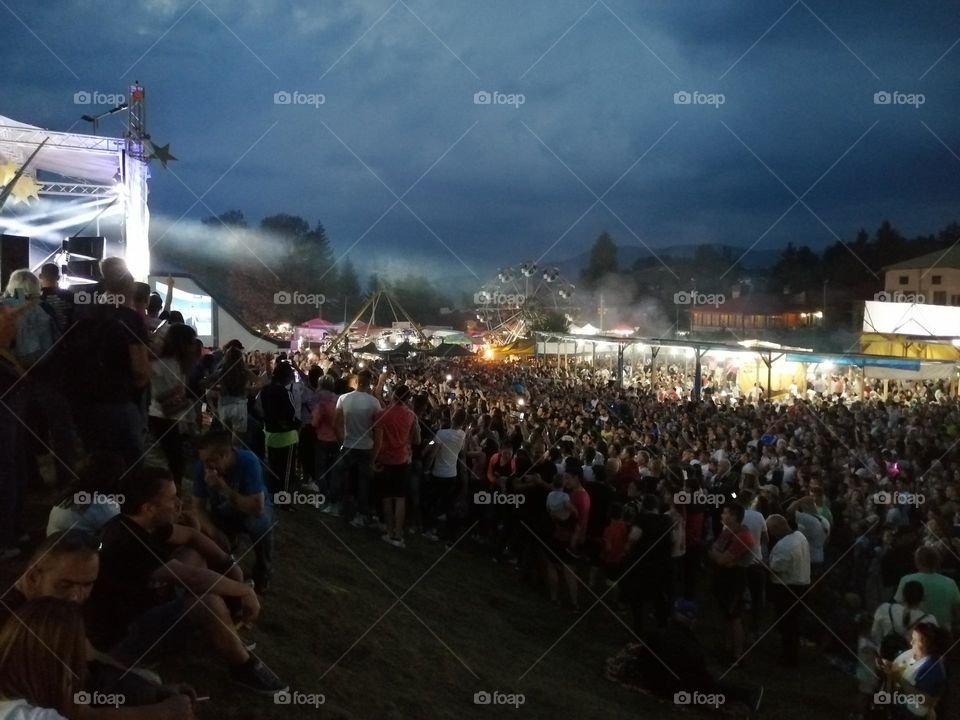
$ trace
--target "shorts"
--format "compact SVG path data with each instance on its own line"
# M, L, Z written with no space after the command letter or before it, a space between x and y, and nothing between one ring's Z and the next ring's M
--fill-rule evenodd
M393 498L405 498L407 494L407 489L409 473L409 464L401 464L397 465L383 465L376 474L375 479L376 494L380 499Z
M718 568L715 577L715 590L716 596L726 619L731 620L740 618L743 612L745 591L747 586L747 577L746 568L740 567Z

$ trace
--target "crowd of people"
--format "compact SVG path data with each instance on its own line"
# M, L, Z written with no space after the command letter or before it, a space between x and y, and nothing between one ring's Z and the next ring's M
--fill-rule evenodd
M508 567L561 612L582 613L601 603L628 612L632 642L606 663L609 678L670 701L680 693L714 693L758 710L764 688L733 686L726 673L756 661L752 650L774 633L784 673L812 662L832 662L863 696L856 714L866 717L947 717L960 703L947 692L953 633L960 619L960 403L944 386L925 382L887 401L828 381L811 393L769 399L756 392L733 404L712 391L694 399L679 369L665 369L670 386L618 382L595 366L535 357L509 363L412 357L392 366L324 348L289 353L247 351L237 340L211 350L146 286L136 284L120 259L105 259L98 300L81 306L57 286L56 267L13 273L7 295L21 299L0 311L0 558L14 563L38 531L26 523L25 498L45 483L60 488L43 526L48 537L34 549L0 607L9 616L0 630L0 718L189 717L196 695L143 669L146 659L173 654L193 632L241 685L269 695L286 689L243 636L269 599L275 571L285 561L273 535L283 512L316 512L319 522L344 522L344 532L378 533L391 552L404 552L412 543L484 553ZM723 640L711 648L692 627L715 624ZM36 457L50 451L52 471L42 478ZM246 542L253 562L238 563L234 553ZM120 709L95 700L124 696Z

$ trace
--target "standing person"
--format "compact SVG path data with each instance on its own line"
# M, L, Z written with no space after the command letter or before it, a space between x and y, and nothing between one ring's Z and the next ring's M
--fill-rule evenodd
M749 629L752 636L759 636L760 626L764 614L766 595L766 579L767 571L763 564L764 550L769 546L768 533L765 518L760 512L753 507L754 493L750 490L743 490L736 499L745 508L743 524L749 531L753 539L751 550L753 560L747 568L747 582L750 598L751 608Z
M429 540L438 541L437 528L438 519L441 514L446 514L446 536L449 542L455 542L459 523L455 518L455 505L458 498L467 498L467 484L466 477L460 481L464 445L466 437L463 427L466 420L466 413L462 410L457 410L451 418L449 427L443 428L436 433L430 450L432 454L425 464L429 467L432 461L430 476L425 479L421 503L423 515L424 537Z
M132 308L134 281L121 258L107 258L101 262L103 295L98 296L102 301L85 307L85 312L77 318L75 327L59 346L68 356L64 378L84 444L88 452L117 452L131 465L140 461L144 453L142 399L150 379L149 342L143 316Z
M182 434L191 414L194 410L195 400L188 390L187 378L197 360L194 345L196 331L188 325L171 325L165 335L160 355L151 361L151 400L148 411L150 431L161 448L169 468L179 486L182 480L185 468L185 461Z
M936 618L938 625L951 632L955 618L960 617L960 593L956 581L938 572L941 560L938 552L927 546L921 546L916 550L914 558L918 572L901 577L895 596L896 601L902 603L905 599L905 585L910 582L919 582L923 588L924 608Z
M661 513L660 503L656 495L643 495L638 511L636 502L628 505L627 512L634 514L629 519L632 526L627 539L627 552L624 564L626 569L622 582L627 598L632 610L634 632L641 636L644 631L646 609L652 604L658 628L662 629L666 626L670 613L668 591L670 583L673 522L670 517Z
M747 567L755 561L752 553L753 537L748 529L743 525L744 507L732 501L723 507L720 518L723 529L709 552L709 557L716 565L714 578L716 595L724 614L725 621L724 625L725 647L734 660L739 660L744 651L744 630L742 622L744 595L747 584Z
M263 409L264 432L269 471L268 484L271 493L289 492L294 475L298 437L298 424L296 410L290 394L290 388L294 381L294 370L287 361L278 361L275 366L270 383L264 387L260 394L260 398ZM287 509L292 509L292 505L287 505Z
M0 305L0 397L4 398L0 406L0 562L18 557L21 551L17 545L19 528L23 520L24 493L27 485L24 458L18 440L24 430L20 418L24 404L24 398L21 380L22 371L9 349L16 335L15 313Z
M316 434L312 427L312 415L319 391L319 380L324 370L319 366L315 365L309 369L305 377L301 374L302 382L298 384L300 394L298 406L299 418L301 425L298 446L300 466L303 478L303 487L305 491L318 494L319 490L315 477L316 465Z
M912 628L921 622L937 623L936 618L923 608L924 592L923 586L918 581L908 581L903 588L903 602L885 602L878 607L874 614L871 630L871 639L876 647L880 649L881 658L893 659L909 646Z
M238 436L242 441L246 443L248 426L248 404L249 388L253 380L253 375L247 367L241 349L232 345L224 353L219 380L219 396L217 402L217 412L218 418L223 427Z
M766 522L766 529L772 545L769 559L771 594L777 615L777 622L781 637L781 662L788 667L797 667L799 656L800 629L799 625L801 601L809 587L811 578L810 544L802 531L791 527L782 515L771 515Z
M573 612L580 613L580 607L578 597L579 581L576 568L582 558L586 543L590 512L590 497L582 484L581 469L578 464L571 463L566 466L566 471L563 477L563 487L569 497L569 504L573 511L571 518L556 523L551 543L554 551L553 561L547 564L547 579L552 599L556 600L558 587L557 566L560 566L567 589Z
M59 283L61 276L59 267L53 263L46 263L41 268L39 276L43 301L51 310L60 334L64 333L73 324L73 295L69 292L60 288Z
M314 479L318 492L324 495L325 501L324 513L339 514L341 497L333 492L337 485L334 481L333 469L338 457L340 445L338 441L336 426L336 409L338 397L334 392L335 380L332 375L326 374L320 379L311 417L311 425L315 434L315 449L314 456L315 462Z
M357 389L341 396L337 401L335 422L338 438L342 444L342 457L340 461L341 488L344 497L352 500L354 515L350 522L351 526L359 528L373 524L371 509L371 484L375 460L380 450L381 435L376 430L376 418L382 409L380 403L372 394L372 373L368 370L361 370L357 375Z
M403 536L405 513L405 500L410 469L411 447L420 443L419 423L416 416L408 406L411 394L408 385L398 385L393 391L389 406L379 414L376 420L378 432L383 436L376 459L377 466L376 485L381 498L386 531L381 539L399 548L405 547Z

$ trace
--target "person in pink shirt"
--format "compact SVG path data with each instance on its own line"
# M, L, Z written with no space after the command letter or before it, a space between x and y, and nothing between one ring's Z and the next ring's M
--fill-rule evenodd
M381 499L387 532L381 538L395 547L404 547L403 530L405 515L405 501L411 456L411 447L420 443L420 430L416 415L408 405L411 395L409 386L399 385L393 391L390 404L375 418L375 426L382 437L379 454L376 459L375 487Z

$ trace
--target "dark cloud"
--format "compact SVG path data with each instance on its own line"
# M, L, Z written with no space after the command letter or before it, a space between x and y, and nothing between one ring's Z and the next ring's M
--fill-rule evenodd
M156 168L150 196L153 214L177 218L215 182L204 201L213 211L240 208L253 220L280 210L323 221L338 253L347 252L360 268L405 268L487 276L493 267L549 252L556 259L578 255L604 227L621 243L656 247L710 241L740 245L770 248L792 241L822 245L888 218L908 233L933 231L955 217L960 178L957 72L960 46L937 61L960 36L957 10L948 3L800 2L656 2L545 0L471 3L443 0L283 1L173 0L50 2L7 0L11 11L0 8L3 36L0 114L60 130L69 128L85 110L71 104L74 91L119 92L136 77L148 87L150 130L181 158L168 174ZM874 105L875 91L924 93L920 108ZM477 90L525 94L521 107L474 105ZM674 104L675 92L724 93L720 107ZM323 93L323 105L275 105L275 92ZM782 183L801 195L830 169L804 200L823 222L799 205L767 232L795 199ZM645 153L600 205L583 212ZM375 226L370 226L415 182L412 191ZM210 214L198 204L187 220Z

